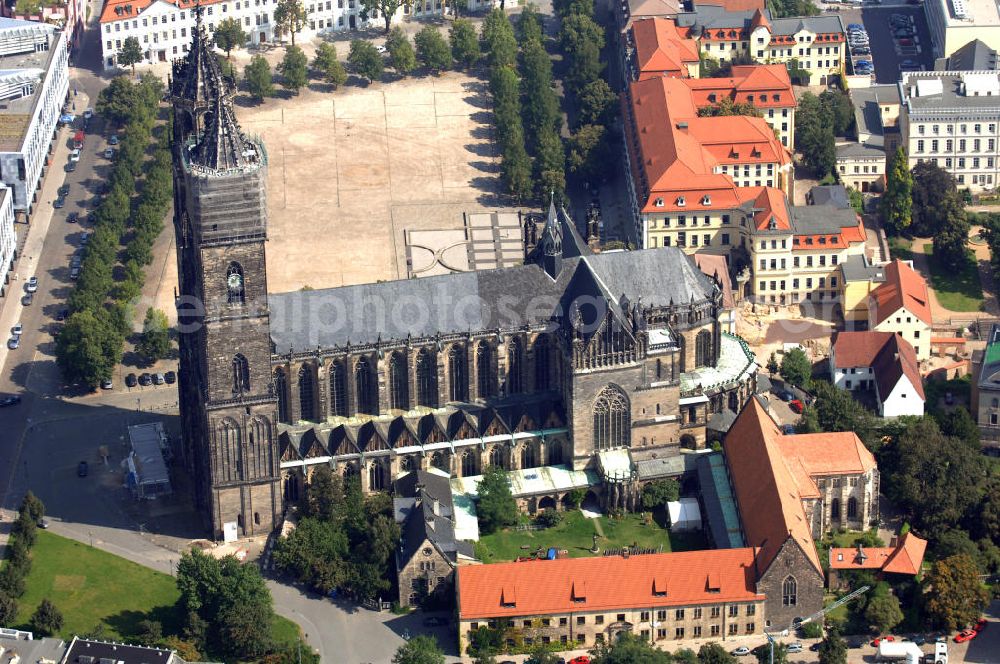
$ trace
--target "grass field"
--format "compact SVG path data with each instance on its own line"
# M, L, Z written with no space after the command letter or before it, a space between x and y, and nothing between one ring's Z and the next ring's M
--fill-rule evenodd
M969 251L969 259L961 270L957 270L938 264L933 255L933 246L930 242L923 246L924 251L928 256L932 279L932 284L940 304L943 308L956 312L973 312L981 310L983 303L983 292L974 255Z
M897 236L888 237L888 242L891 259L911 260L913 255L912 246L912 240Z
M32 568L26 580L26 594L19 600L18 625L26 630L31 616L43 598L49 598L63 614L64 624L59 636L64 638L91 633L100 622L105 624L105 638L127 639L138 634L138 623L147 618L161 623L165 635L179 630L173 606L180 595L173 577L150 569L76 541L40 529L36 543L32 550ZM284 617L277 616L272 625L272 636L277 643L295 643L300 632L297 625Z
M597 527L604 536L598 538L598 544L602 552L608 548L627 546L637 544L641 547L656 548L662 546L663 552L704 549L708 546L701 533L685 534L673 534L653 520L645 523L642 516L637 514L628 514L620 519L610 519L605 516L595 519L588 519L578 510L565 513L563 521L555 527L536 531L521 531L507 530L481 537L476 547L478 557L485 562L494 562L514 560L519 556L530 556L540 547L546 549L550 547L567 550L570 557L588 557Z

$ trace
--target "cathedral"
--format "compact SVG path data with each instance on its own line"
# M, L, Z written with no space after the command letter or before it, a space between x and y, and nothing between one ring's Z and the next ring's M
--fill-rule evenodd
M266 146L241 132L232 108L233 85L222 74L200 26L186 59L175 64L169 88L174 109L175 228L178 251L179 388L185 463L194 480L196 497L215 538L268 534L280 524L285 508L299 499L312 469L323 463L339 474L358 476L365 491L390 490L393 480L410 471L433 469L457 478L480 475L489 464L516 471L551 465L594 472L593 493L609 508L633 507L642 481L675 472L669 462L706 446L706 427L715 414L739 411L753 392L757 363L745 342L721 328L725 308L720 280L704 274L679 248L594 253L567 214L553 205L539 221L525 223L525 264L510 268L287 293L268 293L265 254L267 235Z

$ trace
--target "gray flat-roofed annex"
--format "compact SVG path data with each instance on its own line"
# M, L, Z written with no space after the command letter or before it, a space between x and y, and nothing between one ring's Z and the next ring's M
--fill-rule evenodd
M572 303L584 304L599 299L610 301L616 308L623 296L630 302L655 307L704 301L713 297L716 285L679 248L672 247L626 252L614 252L564 259L557 281L550 278L539 266L532 264L497 270L449 274L422 278L268 295L273 352L279 354L355 345L491 330L511 330L548 324L561 314L569 315Z
M912 114L945 113L951 111L965 112L970 111L988 112L991 116L1000 115L1000 95L990 95L968 96L962 93L962 75L970 72L942 73L936 72L906 73L899 85L901 95ZM918 96L914 88L918 79L940 79L942 86L941 93ZM997 72L971 72L996 76L1000 76Z
M840 263L844 280L848 282L855 281L866 281L885 282L885 271L884 266L870 264L864 256L856 255L848 257Z
M858 222L857 213L852 209L842 209L826 205L808 205L806 206L790 206L792 225L796 234L822 234L827 233L832 234L840 232L844 228L857 226Z

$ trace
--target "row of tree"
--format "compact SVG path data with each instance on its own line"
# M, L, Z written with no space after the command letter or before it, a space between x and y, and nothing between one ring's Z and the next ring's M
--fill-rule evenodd
M947 269L961 269L971 260L967 244L970 225L963 198L954 178L949 172L929 161L921 161L910 171L906 153L900 147L893 157L888 170L886 188L880 204L886 228L893 234L933 238L934 260Z
M17 600L26 593L26 579L31 569L31 550L37 540L37 526L44 516L44 505L30 490L22 500L18 511L18 515L12 526L6 549L6 563L0 571L0 626L10 626L14 624L18 613ZM58 611L47 598L42 600L31 621L34 630L43 635L52 635L61 628L62 618Z
M795 114L795 149L802 154L803 163L819 178L836 177L836 157L835 136L848 134L854 123L854 111L853 106L846 92L838 89L829 89L817 96L809 92L804 93Z
M337 589L361 601L389 596L394 572L393 555L400 534L399 527L393 518L391 498L383 492L364 497L357 476L344 480L325 466L320 466L313 474L300 507L302 516L293 531L286 537L278 540L273 555L276 567L312 589L325 595Z
M111 121L124 128L115 163L107 184L107 193L90 217L94 227L81 264L78 280L68 299L70 316L57 338L57 361L66 379L93 387L110 378L115 365L121 360L125 339L131 332L134 303L140 296L145 278L144 267L152 262L152 245L163 229L163 220L171 201L172 187L169 127L163 128L151 159L147 159L160 98L163 93L162 83L153 75L144 75L137 85L122 77L116 78L101 94L96 108ZM141 349L152 354L149 360L161 357L170 349L163 325L157 325ZM165 322L164 318L154 317L156 323ZM141 182L141 195L135 195Z

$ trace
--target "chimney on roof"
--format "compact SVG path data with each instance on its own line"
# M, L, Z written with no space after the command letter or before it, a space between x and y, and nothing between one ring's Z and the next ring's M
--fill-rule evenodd
M677 122L676 126L678 129L687 130L688 128L688 123L685 121L679 121L681 122Z
M864 564L868 557L864 551L861 542L858 542L857 547L856 561L860 564Z

